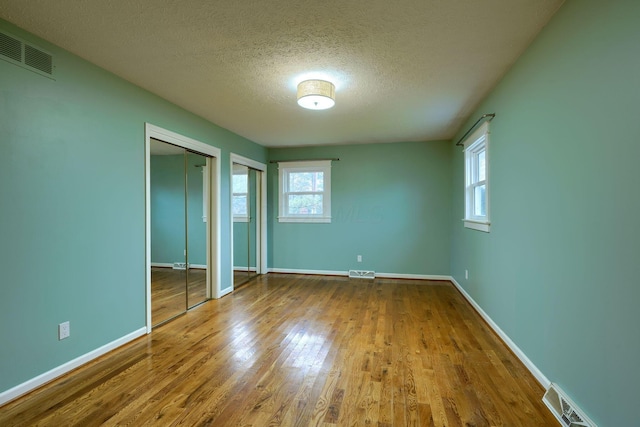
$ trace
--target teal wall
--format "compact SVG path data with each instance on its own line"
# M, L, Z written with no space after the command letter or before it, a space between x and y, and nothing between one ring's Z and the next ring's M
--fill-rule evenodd
M221 148L221 235L223 288L231 285L230 262L229 151L263 162L266 160L266 149L202 119L4 21L0 21L0 28L51 52L56 59L56 81L49 79L4 61L0 60L0 268L2 272L0 310L0 391L4 391L60 365L145 326L145 223L144 122L150 123ZM57 340L57 324L71 321L71 337L62 341Z
M188 241L188 255L190 264L202 265L206 264L206 223L202 221L203 211L203 184L202 169L196 165L206 164L206 157L193 153L188 153L187 158L187 217L187 239L185 239L185 155L163 155L151 156L150 184L151 192L151 263L164 263L185 262L184 250Z
M287 160L325 158L340 158L332 163L331 190L332 220L331 224L278 223L278 175L277 164L270 164L268 172L268 217L269 225L268 246L269 266L274 268L341 271L352 269L372 270L382 273L449 275L450 229L448 225L451 214L451 186L450 163L452 154L448 142L414 142L410 143L354 145L296 148L269 149L270 160ZM363 263L356 263L356 255L362 255Z
M558 383L600 426L638 426L637 408L640 350L640 285L640 230L637 218L640 207L638 164L640 157L640 43L640 1L569 0L471 118L469 125L482 113L497 113L491 125L491 233L463 229L460 219L463 214L463 153L453 147L452 274L456 279L551 381ZM469 280L464 280L464 270L469 269Z

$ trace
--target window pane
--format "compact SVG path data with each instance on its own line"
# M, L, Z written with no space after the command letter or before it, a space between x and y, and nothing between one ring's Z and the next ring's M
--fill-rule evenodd
M486 178L486 168L485 157L486 153L484 150L479 153L478 154L478 181L484 181Z
M312 194L310 195L288 195L288 210L287 214L296 215L301 215L305 214L310 215L321 215L323 212L323 195Z
M247 215L247 196L245 195L233 195L233 200L232 207L233 215Z
M234 174L233 176L232 185L233 189L232 190L233 193L248 193L247 189L248 175L244 174Z
M289 174L289 186L288 191L291 192L324 191L323 184L324 172L293 172Z
M474 216L486 216L486 185L482 185L474 188Z

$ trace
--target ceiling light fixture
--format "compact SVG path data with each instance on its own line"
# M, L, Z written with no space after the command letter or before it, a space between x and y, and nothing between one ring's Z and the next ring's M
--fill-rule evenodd
M335 86L330 82L322 80L307 80L298 84L297 91L297 101L300 106L304 108L316 110L322 110L330 108L335 105Z

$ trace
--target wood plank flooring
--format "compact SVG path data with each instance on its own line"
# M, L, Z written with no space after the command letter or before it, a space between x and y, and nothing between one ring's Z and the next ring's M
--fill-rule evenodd
M411 280L357 280L335 277L268 274L257 278L225 298L208 302L139 339L0 409L0 426L113 426L117 425L250 426L555 426L559 425L541 402L542 387L494 334L450 283Z
M206 300L206 270L202 269L190 269L188 279L187 278L187 271L161 267L152 267L151 271L152 313L152 324L155 325L163 322L183 313L187 310L187 304L190 307ZM187 279L189 283L187 287Z

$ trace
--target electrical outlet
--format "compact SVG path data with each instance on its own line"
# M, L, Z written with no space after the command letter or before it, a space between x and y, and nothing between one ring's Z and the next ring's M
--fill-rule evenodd
M357 255L357 262L362 262L362 255Z
M469 276L468 278L469 274L468 276L468 270L465 269L465 280L466 278L468 281Z
M67 339L70 335L70 323L71 322L67 321L58 325L58 330L59 340Z

